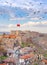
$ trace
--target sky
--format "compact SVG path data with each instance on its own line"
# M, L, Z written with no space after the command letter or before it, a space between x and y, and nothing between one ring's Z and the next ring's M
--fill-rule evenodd
M47 33L47 0L0 0L0 32L5 32L3 31L7 32L13 30L26 30L35 31L43 33ZM17 24L20 24L20 27L17 27Z

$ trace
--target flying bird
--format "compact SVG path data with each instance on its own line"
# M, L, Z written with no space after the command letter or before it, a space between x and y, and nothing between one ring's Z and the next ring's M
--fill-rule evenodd
M44 12L44 14L47 14L47 12Z
M43 16L42 18L44 18Z
M43 19L41 17L38 19Z
M42 5L42 3L39 4Z
M6 0L5 2L8 4L8 2Z
M40 11L36 11L39 13L40 13Z
M33 13L36 14L36 12Z
M12 3L9 4L12 5Z

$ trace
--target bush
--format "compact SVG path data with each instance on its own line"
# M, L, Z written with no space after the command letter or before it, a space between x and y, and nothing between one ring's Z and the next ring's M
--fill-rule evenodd
M46 58L47 60L47 54L44 54L44 58Z
M34 65L38 65L36 62Z
M0 60L3 60L7 58L7 56L0 56Z
M25 47L26 46L25 43L22 42L21 45L21 47Z

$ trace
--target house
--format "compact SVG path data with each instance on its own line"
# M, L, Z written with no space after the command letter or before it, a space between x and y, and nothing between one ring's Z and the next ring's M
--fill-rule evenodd
M15 54L14 54L17 59L20 55L20 48L22 47L18 46L14 48Z
M14 35L10 34L9 37L10 38L11 38L15 39L16 37L16 35Z
M2 61L8 65L12 65L16 64L16 59L12 57L9 57L6 59Z
M11 34L10 34L3 35L3 38L14 38L12 39L16 38L16 35Z
M25 48L21 48L20 51L21 54L25 54L29 53L33 51L31 47L23 47Z
M25 60L26 59L34 57L34 54L27 54L20 57L20 58Z
M12 49L7 49L7 55L8 57L14 54L16 52Z
M0 35L0 39L4 38L2 37L4 36Z
M31 61L32 61L34 57L34 54L25 54L27 55L20 56L19 62L22 63L24 64L22 65L31 64L30 60Z
M14 49L15 51L21 48L20 46L16 46L18 47L14 47Z
M0 65L8 65L5 63L0 63Z
M47 64L47 59L43 59L42 62L45 62L43 63Z
M3 38L9 38L9 35L3 35Z
M0 56L3 56L3 54L4 53L0 52Z

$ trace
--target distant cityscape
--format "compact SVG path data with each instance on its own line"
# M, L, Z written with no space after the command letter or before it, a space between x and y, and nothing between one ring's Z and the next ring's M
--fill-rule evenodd
M38 32L32 31L33 32L29 31L25 31L17 30L13 30L9 33L8 32L4 33L4 31L0 36L0 65L8 65L6 64L11 65L47 65L47 43L46 45L47 41L47 34L43 34Z

